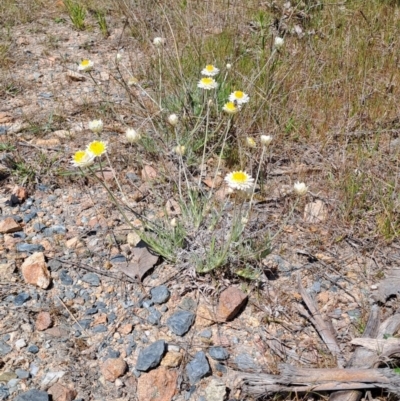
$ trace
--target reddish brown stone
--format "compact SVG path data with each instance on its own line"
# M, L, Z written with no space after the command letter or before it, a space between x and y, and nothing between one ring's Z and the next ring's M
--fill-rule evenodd
M23 203L28 197L28 193L27 189L22 187L16 186L13 190L12 195L18 199L19 203Z
M35 325L37 330L42 331L47 329L52 325L52 321L51 316L49 312L40 312L37 317Z
M15 221L12 217L7 217L7 218L0 222L0 233L4 234L7 233L15 233L13 232L21 231L21 226L17 223Z
M240 311L243 307L247 301L247 295L246 295L236 287L230 287L223 291L220 296L219 302L217 306L217 314L219 319L226 321L232 320Z
M41 288L46 289L50 285L51 279L50 274L47 268L45 261L44 256L42 252L36 252L25 260L21 267L22 272L24 279L27 283L34 284Z
M163 367L158 368L147 373L143 373L138 380L137 393L139 401L171 401L177 390L176 384L178 375L177 371L168 370Z
M52 401L73 401L75 398L77 394L78 393L74 390L64 386L58 383L56 383L50 387L47 391L52 397Z
M126 335L132 332L133 326L132 324L128 323L118 328L118 332L122 334Z
M110 358L105 361L101 366L101 372L105 379L108 381L114 382L117 378L122 376L126 371L128 366L126 362L121 358Z
M157 174L156 170L152 167L148 165L145 165L141 173L142 179L145 182L154 180L157 176Z

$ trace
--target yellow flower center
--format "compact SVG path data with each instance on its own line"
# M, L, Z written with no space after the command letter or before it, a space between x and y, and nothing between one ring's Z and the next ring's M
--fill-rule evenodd
M201 81L203 84L208 85L212 84L213 82L213 78L207 77L206 78L202 78Z
M104 143L100 141L94 141L89 145L88 150L96 156L100 156L101 155L105 152L106 148Z
M237 99L239 99L243 98L244 94L242 91L235 91L234 94Z
M237 110L236 109L236 107L234 103L232 102L227 102L225 106L226 108L227 109L231 111Z
M81 65L85 67L88 66L89 66L90 62L88 59L84 59L83 61L82 59Z
M241 171L237 171L232 173L232 181L236 182L237 183L242 183L246 182L247 178L247 174Z
M79 163L80 162L85 158L86 152L81 150L82 151L77 151L74 155L74 161Z
M215 67L212 65L207 65L206 68L207 71L210 72L214 71Z

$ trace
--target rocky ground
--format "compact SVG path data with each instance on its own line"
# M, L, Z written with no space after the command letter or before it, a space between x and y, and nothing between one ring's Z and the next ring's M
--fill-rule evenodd
M362 334L371 304L375 303L380 280L388 269L398 264L400 253L395 244L387 247L359 238L350 231L329 223L329 208L333 203L322 193L310 197L288 221L263 264L263 274L257 281L249 281L216 275L196 275L193 269L181 269L160 259L140 280L126 274L128 267L148 259L144 246L125 224L118 211L110 205L106 192L95 182L85 185L52 176L44 170L28 187L12 176L3 180L0 192L0 297L0 400L115 401L163 401L176 400L221 401L229 399L248 399L241 391L230 386L228 378L233 371L278 373L281 361L304 366L332 367L335 363L307 316L299 306L302 302L297 285L298 274L307 291L314 297L324 318L331 321L344 358L349 358L353 349L350 340ZM18 82L24 89L1 103L0 141L16 144L22 157L31 158L39 151L58 158L57 164L68 165L71 155L90 135L78 114L86 106L89 98L95 103L93 82L76 74L76 61L86 57L88 47L95 62L103 66L112 60L119 45L129 49L130 41L121 40L121 28L112 29L107 40L88 32L73 32L47 19L45 25L32 35L25 26L14 28L15 52L20 58L20 66L13 73L13 86ZM64 123L38 137L30 131L27 116L35 120L61 114L65 117ZM124 189L133 192L148 180L139 168L123 172ZM280 221L285 196L274 195L262 206L271 216L271 226ZM120 127L109 122L105 135L114 147L123 142ZM396 299L383 300L383 318L391 316L398 308ZM111 78L104 68L98 68L98 80L106 87ZM278 187L285 187L281 177L289 173L280 169L274 176ZM9 154L3 150L1 157L5 165ZM49 28L57 42L49 42Z

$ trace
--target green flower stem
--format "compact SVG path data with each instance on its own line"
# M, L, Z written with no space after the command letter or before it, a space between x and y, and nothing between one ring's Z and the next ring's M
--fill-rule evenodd
M116 175L115 171L112 166L111 162L107 153L106 151L106 157L108 161L110 168L113 174L114 179L124 199L126 200L127 198L123 191L118 179ZM104 180L104 175L103 178Z
M162 61L160 48L157 48L158 55L158 59L159 63L158 62L159 70L159 107L161 111L162 109L162 102L161 104L162 96Z
M256 186L259 176L263 160L266 148L266 146L263 146L262 152L256 176L253 188L250 200L249 205L248 211L246 215L246 219L249 219L250 217L251 212L252 204L254 197Z
M108 193L110 197L123 217L127 224L136 232L137 232L137 230L130 221L126 215L124 211L115 197L104 181L101 180L94 172L89 166L88 168L97 181L99 182Z
M205 159L206 150L208 138L209 118L210 105L208 101L207 103L206 118L206 127L204 143L202 159L200 167L199 181L198 185L200 188L202 176L204 163Z
M210 193L210 199L213 193L213 188L214 190L216 180L220 167L223 153L227 138L229 132L231 127L232 119L234 117L230 117L228 121L227 126L226 132L225 132L221 150L219 155L217 168L215 174L212 187Z

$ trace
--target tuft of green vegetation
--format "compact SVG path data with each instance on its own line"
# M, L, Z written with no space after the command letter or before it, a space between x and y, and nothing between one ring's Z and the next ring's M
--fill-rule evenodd
M70 19L72 23L77 30L84 30L85 28L86 8L80 2L73 0L64 0L64 4L68 13Z
M105 18L106 13L105 12L101 10L97 10L95 13L97 22L101 32L104 37L107 38L109 35L108 27L106 17Z

